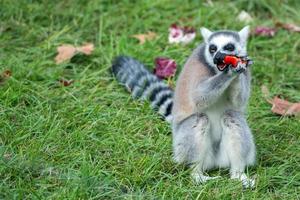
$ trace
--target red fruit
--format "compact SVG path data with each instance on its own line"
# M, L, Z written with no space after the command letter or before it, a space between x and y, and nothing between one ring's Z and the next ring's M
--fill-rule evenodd
M233 56L225 56L224 61L224 62L226 65L230 65L234 68L237 67L238 63L241 62L241 59L237 57Z

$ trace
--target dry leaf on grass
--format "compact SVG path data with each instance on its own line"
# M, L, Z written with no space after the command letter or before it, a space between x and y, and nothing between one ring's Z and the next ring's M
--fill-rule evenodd
M256 27L254 31L254 35L258 36L271 37L275 36L276 30L275 28L267 27L263 26L259 26L257 27Z
M276 95L273 99L270 97L270 93L267 87L263 85L261 88L262 93L267 102L268 102L273 105L272 106L271 110L273 113L278 114L283 116L287 116L300 115L300 102L298 103L292 103L286 100L282 99L277 96Z
M292 103L286 100L278 98L277 96L272 99L272 112L277 114L285 116L300 115L300 103Z
M4 84L7 80L9 78L13 75L12 74L11 70L4 70L0 75L0 84Z
M175 60L167 58L164 58L160 57L155 59L155 67L154 72L159 78L166 79L175 75L176 71L177 64L176 64Z
M148 32L144 34L139 34L133 35L131 36L139 40L139 44L141 44L141 45L145 43L147 41L149 41L155 39L157 36L158 35L154 32L148 31L150 32Z
M300 32L300 26L294 25L296 24L288 23L276 22L276 26L282 28L283 28L292 32Z
M172 24L169 29L169 34L168 39L170 44L174 43L176 44L178 43L187 44L191 42L195 39L196 35L196 32L194 28L192 27L181 27L176 24Z
M78 53L82 53L86 55L90 55L94 49L94 44L90 43L87 43L87 44L80 46L77 47L69 44L62 45L57 48L57 52L58 52L57 56L55 58L56 64L59 64L65 61L69 60Z
M90 55L94 49L94 44L90 43L87 43L87 44L77 47L76 48L77 51L86 55Z
M2 75L4 76L2 77L9 78L12 74L11 70L5 70L6 71L3 71Z
M62 85L66 87L71 85L74 81L75 80L68 80L62 79L58 81L62 84Z

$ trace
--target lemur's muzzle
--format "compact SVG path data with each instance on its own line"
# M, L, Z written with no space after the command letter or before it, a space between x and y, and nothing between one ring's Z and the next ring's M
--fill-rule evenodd
M224 53L218 52L217 52L214 57L213 59L214 65L215 63L217 67L221 72L229 66L233 68L239 68L238 71L243 71L249 66L253 64L252 60L248 57L247 56L241 57L234 55L229 55Z
M225 57L229 55L224 53L221 53L219 50L215 55L213 59L214 64L216 64L218 69L221 71L223 71L226 67L227 66L224 62Z
M224 59L227 54L223 53L222 54L219 50L215 55L213 60L214 64L218 65L223 64Z

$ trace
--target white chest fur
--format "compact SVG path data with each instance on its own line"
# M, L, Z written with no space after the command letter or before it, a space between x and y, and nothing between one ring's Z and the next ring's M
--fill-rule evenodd
M210 123L210 134L212 141L213 142L217 142L221 140L223 129L222 131L221 121L225 111L232 108L232 106L227 97L228 96L228 92L225 92L221 98L214 104L203 112L208 116Z

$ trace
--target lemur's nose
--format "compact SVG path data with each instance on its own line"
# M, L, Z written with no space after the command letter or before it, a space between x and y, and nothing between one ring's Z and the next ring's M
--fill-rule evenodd
M227 55L223 53L222 54L219 50L215 55L213 60L214 64L219 64L223 63L224 57Z

